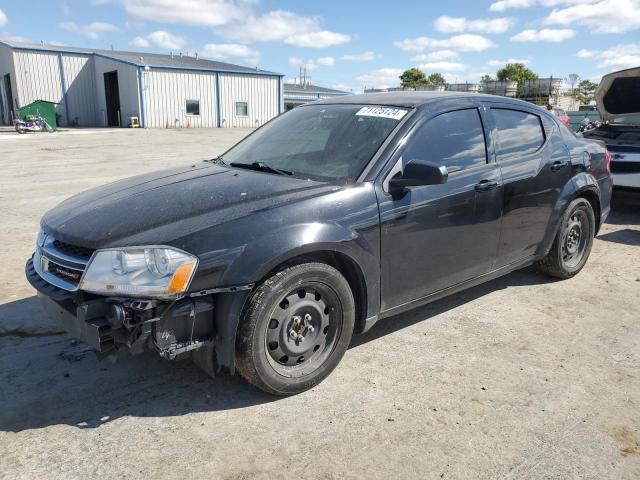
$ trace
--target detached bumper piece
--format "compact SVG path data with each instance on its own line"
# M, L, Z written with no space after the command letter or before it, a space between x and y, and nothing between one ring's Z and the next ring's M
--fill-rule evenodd
M215 336L214 317L214 305L211 297L187 298L172 302L166 302L154 300L104 297L62 290L43 280L33 266L33 262L29 260L25 267L27 279L36 290L45 310L54 319L73 337L82 341L94 349L100 358L114 354L119 350L127 350L132 354L139 354L147 348L156 349L163 358L172 359L188 356L190 352L212 344Z

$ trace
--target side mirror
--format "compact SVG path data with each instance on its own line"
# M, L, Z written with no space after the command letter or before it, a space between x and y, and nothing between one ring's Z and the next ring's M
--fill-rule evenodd
M397 192L403 190L407 187L416 186L444 184L448 178L448 169L444 166L440 166L428 161L414 159L409 161L404 168L402 172L397 174L389 180L389 188L390 192Z

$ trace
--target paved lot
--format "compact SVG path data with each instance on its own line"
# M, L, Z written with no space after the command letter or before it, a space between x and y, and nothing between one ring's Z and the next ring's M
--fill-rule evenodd
M370 333L356 338L342 363L330 378L311 391L292 398L274 399L248 386L238 378L220 377L212 381L188 362L168 363L151 354L128 358L116 365L101 363L47 321L22 275L24 262L31 251L40 217L48 208L78 191L137 173L210 158L248 132L235 130L205 131L81 131L23 136L0 130L0 226L0 260L2 267L0 298L0 478L336 478L379 478L640 479L640 206L622 203L599 234L585 270L571 281L554 281L527 269L377 325Z

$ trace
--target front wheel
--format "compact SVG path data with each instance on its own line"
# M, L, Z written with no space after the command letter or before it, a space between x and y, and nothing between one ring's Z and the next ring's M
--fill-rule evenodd
M312 262L290 266L274 274L256 289L241 320L237 340L237 369L244 378L268 393L279 395L291 395L310 389L326 378L337 365L347 350L352 336L355 320L355 304L351 289L347 281L341 273L329 265Z
M570 203L564 215L552 247L546 257L536 263L536 267L544 273L562 279L570 278L577 274L584 266L590 254L595 234L595 216L591 205L585 198L577 198Z

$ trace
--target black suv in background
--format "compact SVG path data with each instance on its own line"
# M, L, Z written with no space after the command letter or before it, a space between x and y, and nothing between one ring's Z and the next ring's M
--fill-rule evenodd
M344 356L354 332L364 332L380 320L534 263L547 274L566 279L578 273L587 261L595 234L608 214L611 189L609 157L601 142L578 139L546 111L530 104L501 97L459 93L405 92L343 97L301 106L271 121L213 161L124 180L74 196L48 212L42 221L33 257L27 261L26 273L49 313L63 323L68 331L106 357L124 349L136 353L150 347L168 360L189 355L206 371L237 371L250 382L270 393L284 395L305 391L323 380Z

